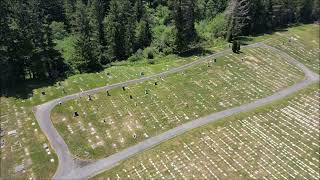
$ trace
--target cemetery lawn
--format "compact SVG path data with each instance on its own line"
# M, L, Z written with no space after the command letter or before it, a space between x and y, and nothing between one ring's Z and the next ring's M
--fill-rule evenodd
M160 59L156 59L154 65L150 65L143 61L134 63L128 62L122 62L114 63L112 67L106 69L100 73L82 74L72 76L65 80L60 82L60 86L58 82L53 85L35 89L29 94L28 98L1 97L0 102L0 106L1 112L0 116L1 124L1 130L4 130L0 140L4 142L4 147L1 147L1 178L10 179L27 179L31 178L38 179L48 179L55 173L58 164L58 160L56 155L47 139L42 132L36 120L32 111L32 107L46 102L56 98L61 97L78 92L123 81L140 77L140 72L144 72L147 75L160 72L195 60L198 56L193 56L184 58L171 55ZM21 171L15 172L16 167L22 167ZM16 131L16 134L8 135L9 131ZM23 86L19 91L24 91ZM45 96L40 93L45 91ZM32 86L39 86L37 83ZM48 147L44 148L45 143Z
M92 102L82 100L83 106L80 110L88 108L88 112L93 118L87 119L77 118L87 127L85 133L78 133L79 142L84 145L77 155L86 158L96 158L105 156L131 144L133 144L147 137L142 134L153 135L187 121L186 116L191 120L203 114L227 108L245 102L244 100L250 100L270 94L276 90L294 83L302 78L302 73L291 67L280 66L282 70L272 79L277 68L269 75L267 74L264 82L261 77L253 77L257 74L249 70L246 74L245 69L254 69L256 62L252 59L252 65L239 65L239 57L237 62L232 64L232 68L226 65L224 61L219 61L210 72L206 72L206 66L185 71L186 75L178 74L165 78L168 83L158 80L159 86L155 87L152 81L132 87L126 91L118 90L109 91L112 96L104 101L105 94L98 94L99 99ZM53 99L86 90L132 79L139 78L142 71L146 76L156 73L194 61L199 56L179 57L173 55L155 59L155 65L150 65L146 61L130 62L116 62L110 67L99 73L81 74L72 76L62 81L38 89L42 84L36 83L26 89L34 89L29 92L22 87L16 87L20 91L29 93L27 98L1 97L0 108L1 129L4 130L4 136L0 139L5 141L5 145L1 150L1 178L12 179L26 179L32 177L39 179L47 179L53 175L57 167L57 158L48 141L39 127L32 112L32 107L44 103ZM70 114L69 108L66 116L67 120L61 124L61 115L55 114L57 118L53 120L61 132L68 137L67 122L68 122L76 133L79 129ZM299 40L304 41L304 35L312 37L306 33L298 29L309 31L320 26L312 25L304 25L300 27L289 28L288 32L296 31L301 33ZM99 135L105 144L95 150L87 143L90 136L92 142L97 142L95 135ZM92 105L97 107L102 105L111 108L99 112L99 116L93 115L90 109ZM112 125L104 123L98 124L109 115L119 121ZM253 38L251 43L274 37L276 39L277 33ZM118 118L117 108L112 107L111 100L118 106L123 107L123 116ZM25 171L15 173L15 167L19 167L23 163ZM90 122L98 132L94 135L91 134L89 126ZM65 139L70 146L75 142L71 136ZM150 88L150 96L144 96L144 87ZM123 138L114 133L118 128L126 143L119 142ZM144 103L135 108L134 103L139 96L139 101ZM207 75L219 75L209 80L215 84L209 84ZM128 96L129 92L133 93L134 102L129 101ZM110 148L110 152L105 150L110 144L116 144L116 148ZM294 76L289 76L286 80L286 74L290 68ZM131 118L125 108L130 111L136 110L132 114L135 118ZM244 90L234 91L236 87L241 87L244 83ZM249 90L249 82L258 87ZM16 135L8 135L8 131L16 130ZM313 64L297 58L312 68ZM111 140L106 137L108 128L110 130ZM159 122L154 123L155 119L148 112L154 112L153 116L157 118ZM149 111L142 108L143 104L148 104ZM193 81L198 81L203 88L198 87ZM172 108L176 114L172 115L168 108ZM133 131L138 135L135 140L132 136ZM89 152L88 157L83 154L88 148ZM239 79L229 79L229 84L225 83L229 77ZM261 88L265 91L261 94L257 88ZM121 94L128 103L119 98ZM185 101L189 103L187 108L183 105ZM232 97L227 97L228 93L239 93L230 95ZM43 148L44 143L48 145L47 149ZM176 94L178 98L173 97L172 92ZM163 118L167 114L170 120ZM235 55L227 56L233 59ZM209 91L215 97L211 98ZM132 127L132 132L126 131ZM160 96L151 98L155 94ZM146 112L145 117L140 114ZM276 42L270 45L275 45L280 42ZM258 53L261 57L264 52ZM208 85L212 90L206 89ZM120 126L112 129L114 125ZM226 67L226 73L222 73ZM144 122L147 118L150 122ZM276 64L270 66L272 69ZM45 91L45 95L40 94ZM129 124L120 124L126 122ZM163 89L160 91L156 88ZM301 43L309 43L310 41ZM217 49L209 47L213 50Z
M4 130L0 140L4 142L4 146L1 149L1 179L27 179L31 178L35 179L46 179L52 176L57 167L58 160L56 154L51 148L49 143L36 122L31 109L32 106L25 100L1 97L0 101L1 117L1 130ZM49 147L44 147L45 143ZM21 166L21 169L17 168ZM18 171L16 172L16 167Z
M118 89L108 90L111 96L107 96L107 92L102 92L91 96L92 102L85 97L66 102L55 107L50 115L55 126L68 145L72 153L79 158L88 159L98 159L112 154L144 140L187 122L209 114L227 109L265 97L294 84L304 79L304 74L297 68L269 49L257 48L247 48L240 54L228 54L217 59L215 64L213 58L209 68L207 62L184 71L151 81L148 81L127 87ZM79 117L73 117L75 112L79 113ZM148 94L144 93L147 89Z
M277 32L266 42L268 45L276 47L276 48L285 52L305 65L315 72L319 74L320 72L320 56L319 58L320 52L319 46L320 32L319 25L315 24L311 24L307 25L298 26L293 28L289 28L282 32Z
M121 162L113 168L93 178L94 179L179 179L187 178L198 179L214 179L218 177L224 179L318 179L320 166L319 119L320 112L319 107L320 97L319 84L317 83L302 90L283 99L249 112L238 114L190 131L163 143L151 149L136 155L131 158Z

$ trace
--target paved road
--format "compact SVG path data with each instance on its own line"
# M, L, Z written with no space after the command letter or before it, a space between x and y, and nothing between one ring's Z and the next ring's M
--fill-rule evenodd
M56 99L35 107L34 110L36 118L42 130L49 140L51 145L58 155L59 161L58 169L52 179L86 179L114 166L120 161L132 156L137 153L150 148L160 143L190 130L229 116L242 112L248 111L282 98L299 90L319 80L319 76L311 71L306 67L285 53L279 50L261 43L257 43L246 47L258 47L267 48L283 56L287 61L301 69L305 74L306 78L302 81L273 95L253 102L212 114L211 115L194 120L170 130L159 135L148 139L121 151L110 156L84 166L80 166L69 151L68 147L53 125L50 118L50 112L60 101L62 102L74 99L80 96L85 96L96 93L100 91L126 86L137 83L185 70L185 69L204 62L210 58L214 58L225 55L230 52L229 50L220 52L179 67L167 71L162 73L125 82L102 87Z

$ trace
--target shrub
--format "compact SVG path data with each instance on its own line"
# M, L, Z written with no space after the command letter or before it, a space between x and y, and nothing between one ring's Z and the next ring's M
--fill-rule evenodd
M162 52L166 55L173 53L175 49L175 41L176 35L175 37L176 31L175 33L176 29L172 26L158 25L160 26L155 26L153 29L154 39L152 43L152 46L157 48L160 51L158 52Z
M144 57L147 59L154 59L154 58L157 53L156 49L153 47L148 47L144 49Z
M207 40L212 40L218 37L224 37L226 33L226 25L227 25L224 13L220 13L210 20L205 20L201 21L198 23L196 23L196 29L199 36Z
M138 51L130 57L127 59L131 62L135 62L140 60L143 59L143 51L140 49L138 49Z
M238 44L236 40L234 40L232 44L232 51L235 53L237 53Z
M147 63L150 64L155 64L155 63L154 59L147 59Z

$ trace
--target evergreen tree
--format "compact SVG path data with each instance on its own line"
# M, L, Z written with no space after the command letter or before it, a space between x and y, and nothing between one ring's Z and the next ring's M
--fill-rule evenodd
M248 28L251 18L249 14L252 3L250 0L230 0L227 12L228 24L227 41L230 42L238 36L243 34L244 29Z
M219 13L225 10L225 9L227 5L227 1L225 0L208 0L206 4L206 18L209 19L213 18L214 17Z
M65 22L66 20L65 18L64 7L63 3L64 4L63 0L41 0L39 6L40 4L40 8L43 12L43 15L46 16L48 22L50 23L53 21L61 22Z
M144 16L145 12L144 6L142 0L136 0L134 7L134 10L137 21L140 21L143 16Z
M196 0L195 11L195 16L197 20L202 20L206 19L207 5L207 4L206 0Z
M311 0L301 0L300 9L300 13L301 21L307 23L305 22L310 22L312 21L312 17L313 1Z
M152 34L150 24L148 19L146 15L138 24L136 30L135 50L142 49L149 46L151 44L152 38Z
M273 10L273 0L266 0L265 3L266 12L267 12L265 17L266 27L267 32L269 32L273 31L274 23L274 19L273 15L274 17Z
M320 2L318 0L314 0L313 5L312 16L312 20L316 21L320 21Z
M178 52L182 52L188 49L188 45L189 45L196 41L197 37L197 33L196 32L194 23L195 23L194 9L195 5L193 0L189 0L181 1L183 0L172 1L173 5L173 11L176 30L176 44L177 50Z
M14 86L15 85L11 83L17 82L16 81L19 76L15 76L14 72L16 71L16 67L14 65L14 60L12 56L10 53L11 49L10 45L12 41L13 35L13 33L9 27L9 14L11 14L10 10L9 9L9 0L2 0L4 1L0 1L0 52L0 66L3 67L7 67L5 68L0 68L0 78L1 94L4 94L4 87Z
M108 42L109 56L112 59L118 59L122 60L127 58L133 53L133 49L135 37L135 32L136 18L133 11L133 7L129 0L125 0L119 1L115 0L111 0L110 3L109 11L108 15L105 20L106 33Z
M93 34L92 26L90 26L90 24L89 13L85 10L90 9L86 5L79 0L78 2L77 0L76 11L76 19L78 26L77 33L78 31L78 37L79 37L76 44L76 49L77 53L75 59L74 59L76 67L80 72L91 72L101 70L102 68L97 55L97 51L96 51L98 46L96 41L92 38Z
M71 32L71 31L74 32L76 28L77 24L76 23L75 17L76 7L76 1L78 0L64 0L64 10L66 17L66 23L68 31Z

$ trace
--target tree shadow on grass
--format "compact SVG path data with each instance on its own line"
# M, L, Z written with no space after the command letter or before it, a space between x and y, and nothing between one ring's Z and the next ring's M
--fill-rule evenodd
M17 82L12 86L10 87L6 86L2 86L1 89L1 97L13 97L19 99L27 99L33 96L33 90L40 88L51 86L55 85L57 82L65 80L67 77L68 76L64 76L56 79L36 80L27 80L19 82Z
M251 44L255 42L254 40L258 38L259 37L261 37L267 35L272 35L278 32L287 32L288 30L288 28L297 26L299 25L293 25L286 27L282 27L274 29L272 32L261 33L253 34L255 35L245 36L241 36L237 37L236 41L237 40L239 40L241 43L241 45L247 45Z
M185 57L196 56L204 56L209 55L214 53L213 51L206 49L202 47L195 47L180 53L179 54L180 57L184 57L185 59Z

